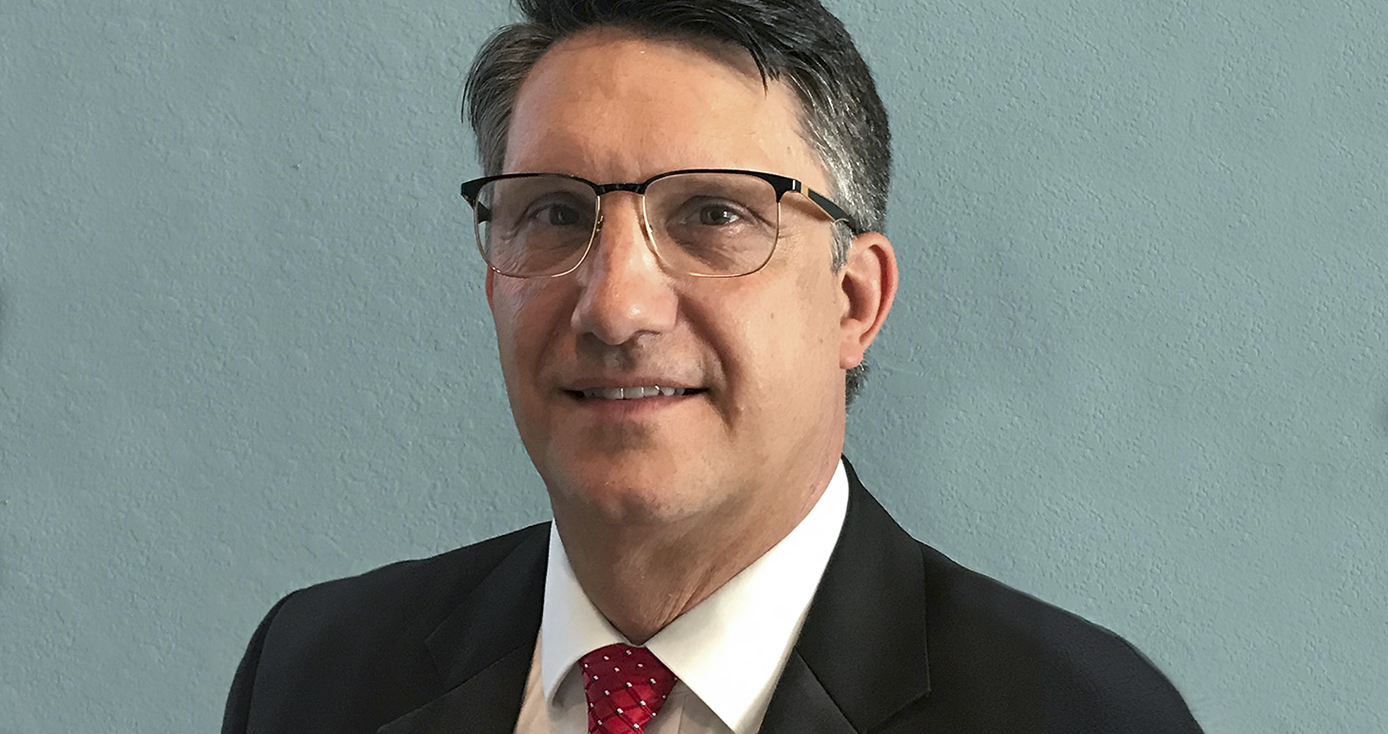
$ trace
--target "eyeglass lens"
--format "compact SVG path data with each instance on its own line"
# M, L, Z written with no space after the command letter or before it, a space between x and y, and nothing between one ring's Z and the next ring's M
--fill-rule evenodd
M643 208L653 246L662 264L672 272L717 276L743 275L763 267L774 249L779 227L778 195L774 186L757 176L734 173L679 173L653 180L644 193ZM569 271L583 258L598 228L600 206L598 194L588 183L562 176L541 175L501 179L487 184L478 194L477 233L485 259L501 273L517 276L553 275Z

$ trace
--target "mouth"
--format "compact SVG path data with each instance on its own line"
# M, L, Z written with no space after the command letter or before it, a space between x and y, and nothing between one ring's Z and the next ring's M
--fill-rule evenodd
M677 397L697 395L707 391L703 388L679 388L651 385L649 386L614 387L591 388L580 390L564 390L568 395L580 401L601 400L639 400L658 397Z

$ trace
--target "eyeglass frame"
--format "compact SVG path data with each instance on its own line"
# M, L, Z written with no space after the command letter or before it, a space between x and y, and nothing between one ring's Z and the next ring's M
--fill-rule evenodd
M475 239L479 252L490 269L500 275L521 279L550 278L562 277L578 269L592 251L603 222L602 198L605 194L619 191L633 193L643 197L641 221L653 252L659 258L650 224L646 217L644 202L645 193L651 184L664 178L682 174L738 174L754 176L770 184L775 191L778 211L777 236L765 260L756 268L746 273L730 274L684 273L690 277L707 278L734 278L753 274L763 269L773 256L780 238L779 213L781 202L786 193L793 192L801 194L832 218L833 223L843 222L855 233L861 232L857 222L846 210L825 196L805 185L798 179L768 172L739 169L698 168L673 170L657 174L639 183L622 182L599 184L575 175L551 172L528 172L501 174L474 179L461 183L460 194L473 207ZM483 246L478 196L485 185L502 180L542 177L549 176L564 178L587 185L596 193L597 213L592 232L581 256L571 267L559 273L535 275L513 275L502 272L491 263Z

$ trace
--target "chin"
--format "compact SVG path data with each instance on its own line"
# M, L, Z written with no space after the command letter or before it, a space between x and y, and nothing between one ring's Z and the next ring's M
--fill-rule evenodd
M541 472L554 504L565 503L573 511L596 515L614 523L637 525L670 523L697 514L715 501L710 488L688 475L689 464L680 465L673 457L660 457L587 455L576 461L550 464L549 468Z

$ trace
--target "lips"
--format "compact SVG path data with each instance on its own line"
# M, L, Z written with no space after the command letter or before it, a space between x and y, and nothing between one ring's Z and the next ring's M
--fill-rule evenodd
M680 387L670 387L653 384L649 385L619 386L600 386L566 389L565 392L576 399L585 400L637 400L656 397L681 397L705 392L704 388Z
M577 391L583 399L629 400L660 396L670 397L679 396L702 391L694 388L678 388L655 386L637 386L633 387L619 387L595 388Z

